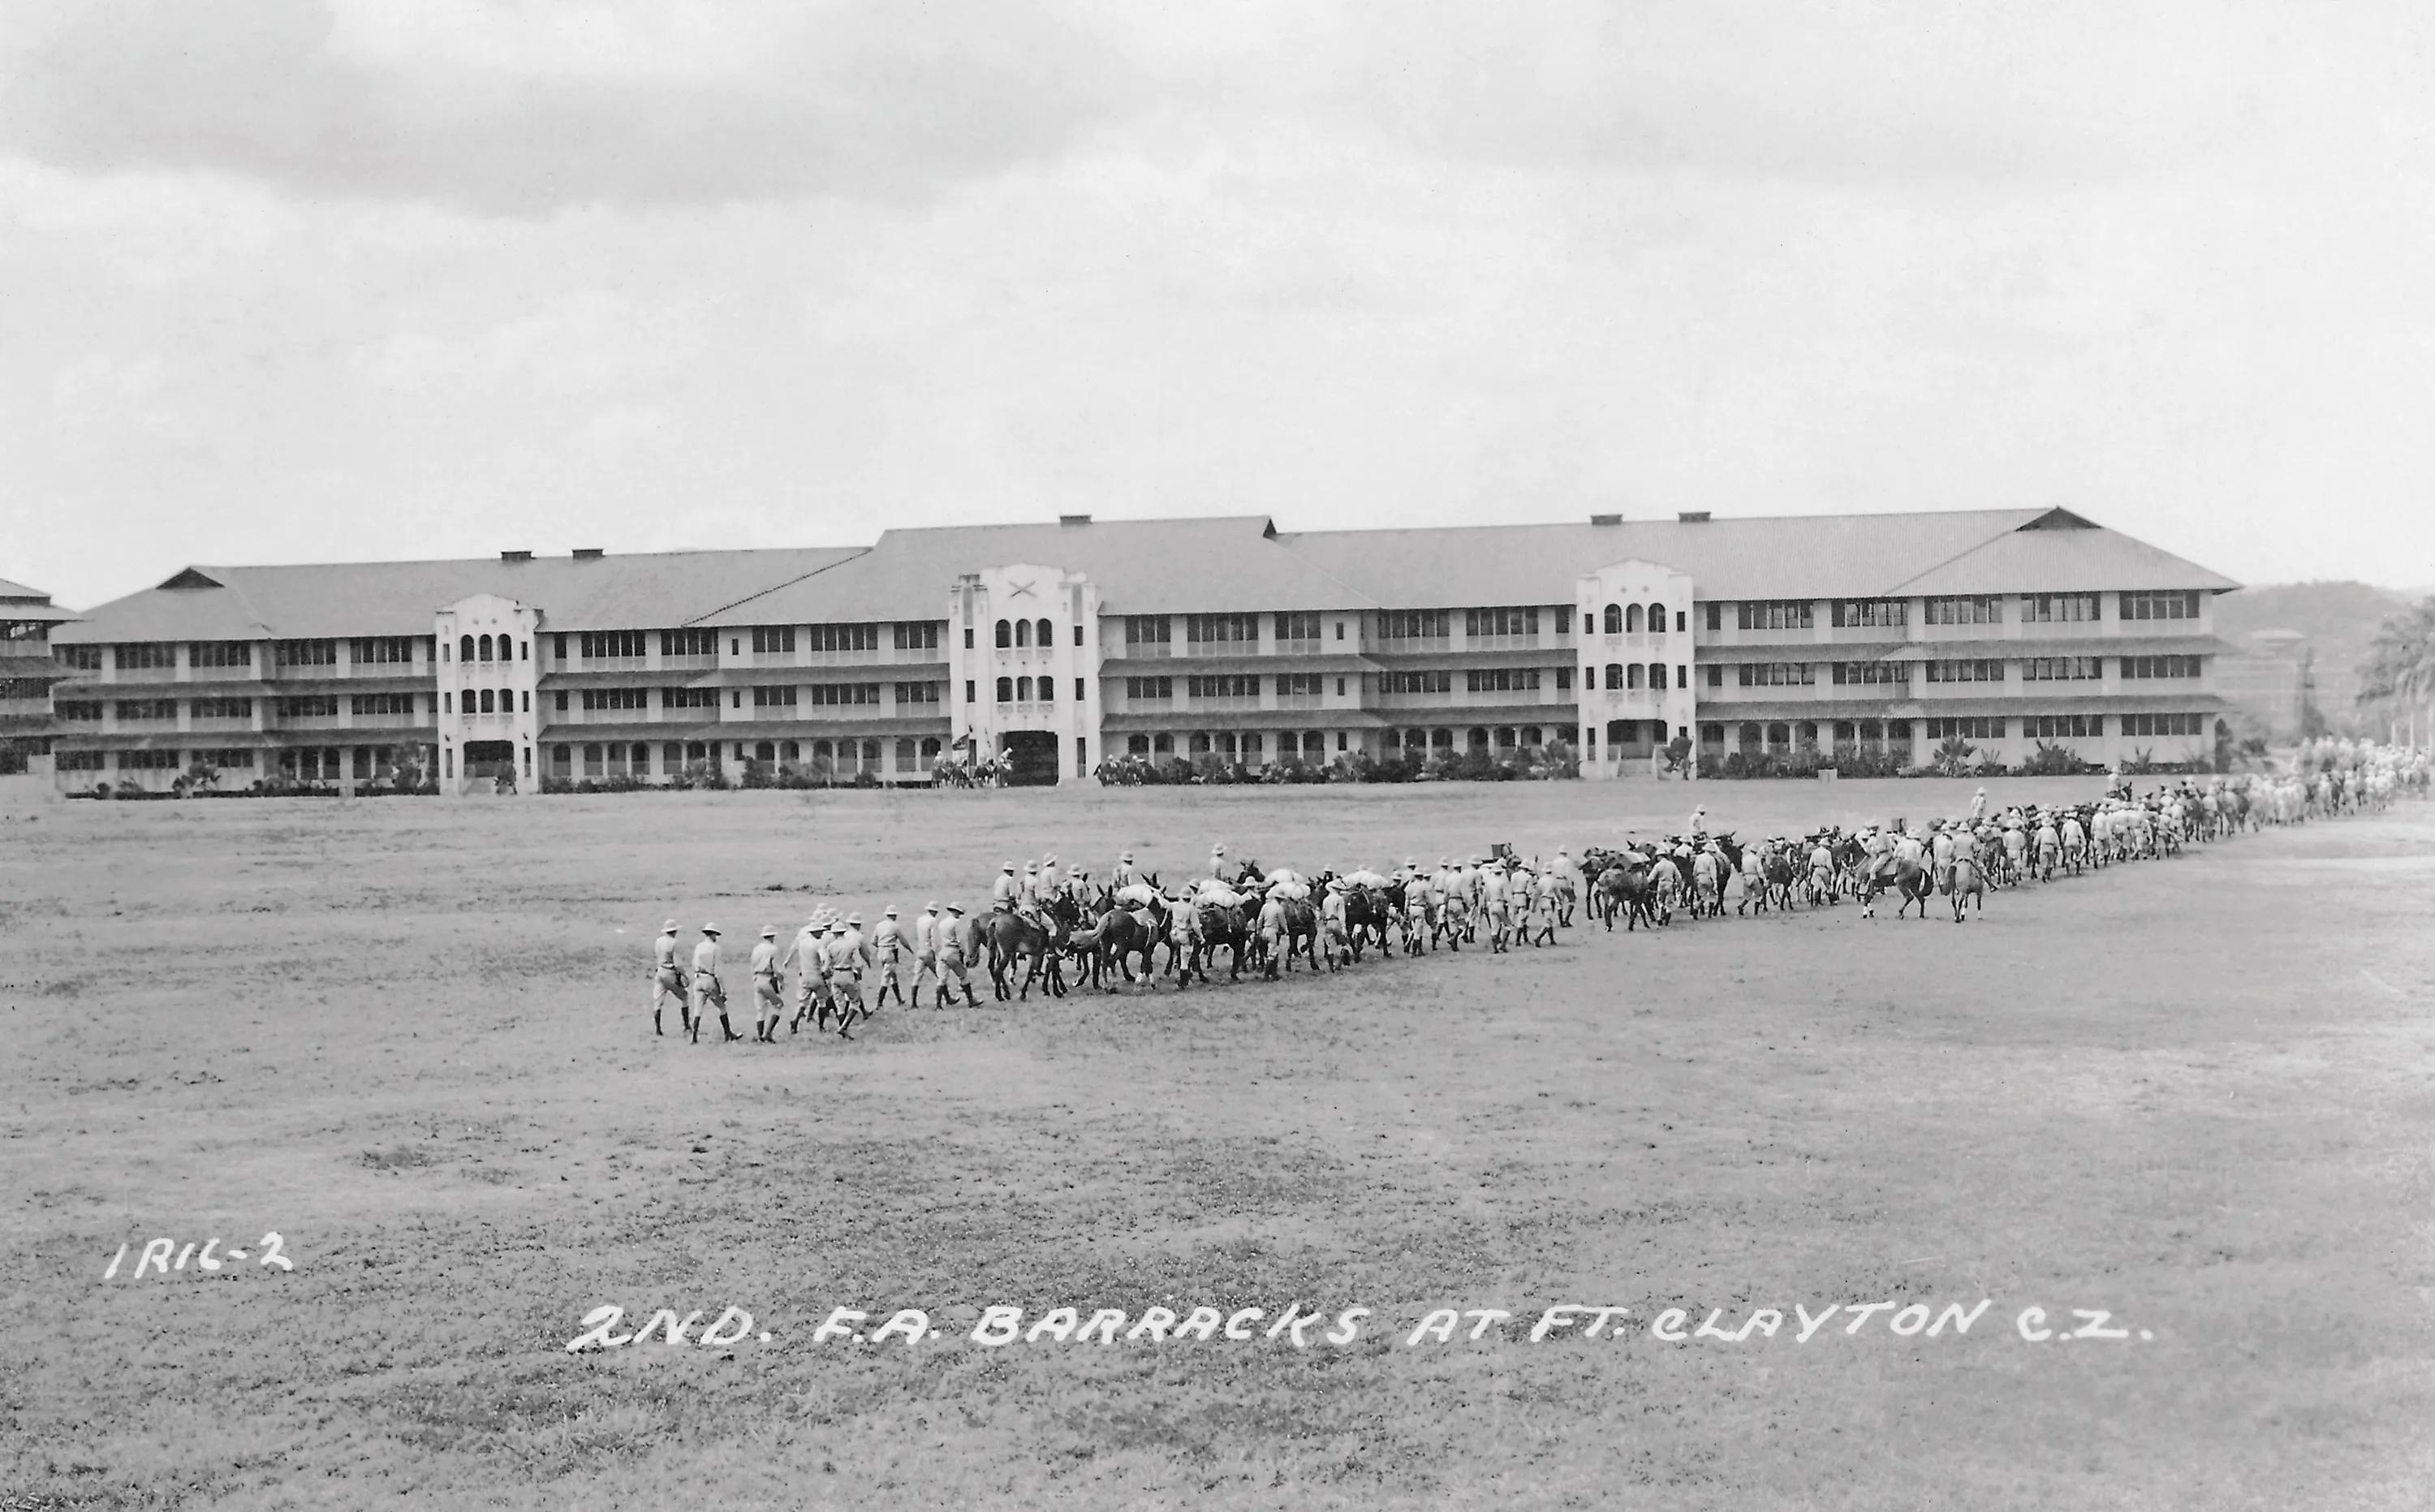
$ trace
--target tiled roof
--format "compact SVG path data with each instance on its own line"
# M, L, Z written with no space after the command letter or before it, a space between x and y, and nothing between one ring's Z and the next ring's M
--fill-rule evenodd
M685 625L745 598L858 555L863 547L688 552L604 557L587 561L557 557L520 562L475 559L292 566L189 568L163 585L98 607L60 640L77 642L323 637L430 633L435 610L476 593L492 593L536 607L550 629L664 627Z
M434 610L475 593L492 592L539 608L549 629L629 628L927 619L946 613L948 589L964 574L1023 562L1085 574L1110 614L1570 604L1580 574L1625 559L1643 558L1689 574L1702 600L2145 589L2224 591L2235 584L2194 564L2058 509L1939 512L1278 533L1265 515L889 530L875 546L677 553L513 563L487 559L276 567L191 568L157 588L103 605L59 638L74 642L427 634Z
M2041 511L2017 509L1903 514L1730 518L1700 522L1627 520L1613 525L1553 524L1316 532L1281 535L1278 541L1313 564L1397 607L1432 608L1572 603L1579 576L1635 558L1688 574L1699 598L1873 597L2040 518Z
M0 621L64 623L79 618L70 610L52 606L48 593L6 579L0 579Z
M960 575L1020 562L1084 573L1099 590L1103 611L1119 615L1373 608L1377 601L1279 543L1264 515L1210 518L923 528L888 531L867 554L709 617L710 625L849 622L945 616L948 592Z
M1927 596L2132 590L2230 591L2240 586L2230 579L2134 539L2099 526L2009 531L1891 587L1890 594Z

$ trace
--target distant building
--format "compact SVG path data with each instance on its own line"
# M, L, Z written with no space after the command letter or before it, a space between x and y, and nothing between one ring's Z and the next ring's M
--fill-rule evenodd
M2254 631L2238 642L2239 651L2218 658L2216 690L2233 705L2262 722L2271 738L2283 741L2301 737L2313 690L2313 652L2307 637L2288 628Z
M2058 508L1727 519L1694 510L1673 519L1287 533L1264 516L899 529L864 547L564 557L285 567L190 567L147 591L101 606L62 634L59 784L164 787L195 763L241 786L277 777L352 790L414 751L445 793L564 780L665 782L690 770L785 766L887 783L926 781L938 759L964 747L1006 753L1033 781L1078 782L1113 756L1281 764L1528 752L1563 743L1592 779L1648 777L1677 741L1701 758L1857 754L1925 763L1948 740L2007 764L2057 745L2098 763L2138 750L2174 761L2211 756L2219 712L2211 599L2237 585L2185 559Z
M76 615L53 606L46 593L0 578L0 776L49 773L54 727L50 687L67 674L55 662L49 638L55 626L74 620Z

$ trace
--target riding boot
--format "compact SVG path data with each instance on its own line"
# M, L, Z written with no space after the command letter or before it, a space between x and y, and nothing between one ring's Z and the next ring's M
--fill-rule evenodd
M733 1030L726 1011L722 1007L720 1017L723 1039L722 1042L738 1040L744 1038Z
M654 1022L654 1030L655 1036L664 1036L663 1016L664 1010L655 1007L653 1016Z

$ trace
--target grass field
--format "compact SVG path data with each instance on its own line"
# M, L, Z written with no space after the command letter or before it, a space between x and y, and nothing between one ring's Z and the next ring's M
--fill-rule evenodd
M1101 871L1122 847L1176 875L1218 841L1266 863L1382 865L1508 840L1527 852L1679 828L1693 788L1521 784L1458 789L657 795L517 801L72 803L0 821L7 1053L0 1055L0 1203L9 1235L0 1352L0 1506L1308 1505L2427 1508L2435 1487L2435 814L2426 807L2293 829L1992 900L1983 921L1859 919L1855 907L1625 936L1575 928L1549 951L1376 962L1339 977L883 1015L859 1043L693 1044L650 1036L642 967L661 918L725 925L734 954L823 900L862 909L980 897L998 863L1052 850ZM1025 1310L1265 1310L1249 1341L971 1343L982 1306ZM1706 783L1695 796L1744 834L1960 801L1958 784ZM735 1346L567 1350L599 1304L754 1316ZM915 1346L813 1339L834 1307L925 1310L939 1333ZM248 1260L130 1279L147 1240L216 1237ZM1263 1333L1292 1304L1373 1310L1349 1345ZM1616 1336L1526 1335L1555 1303L1631 1307ZM1511 1311L1481 1337L1406 1344L1437 1307ZM1875 1302L1977 1305L1974 1325L1898 1333ZM1651 1335L1667 1308L1729 1333L1773 1308L1784 1327L1672 1343ZM2126 1333L2029 1343L2015 1322L2033 1304L2054 1328ZM258 1263L271 1229L294 1270Z

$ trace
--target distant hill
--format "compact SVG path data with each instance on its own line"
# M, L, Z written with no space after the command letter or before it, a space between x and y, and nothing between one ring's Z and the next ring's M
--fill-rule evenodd
M2351 713L2357 684L2357 666L2364 661L2384 617L2415 602L2415 597L2357 581L2339 580L2255 586L2219 596L2213 602L2217 634L2237 644L2252 631L2287 628L2307 637L2314 652L2316 702L2327 718L2338 724Z

